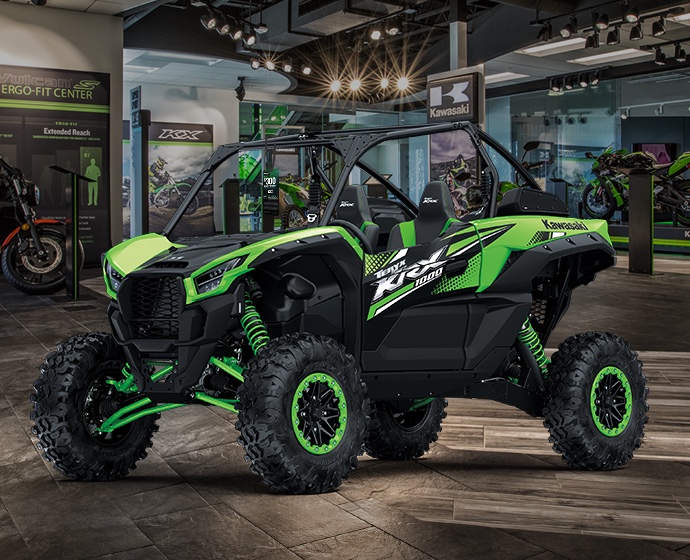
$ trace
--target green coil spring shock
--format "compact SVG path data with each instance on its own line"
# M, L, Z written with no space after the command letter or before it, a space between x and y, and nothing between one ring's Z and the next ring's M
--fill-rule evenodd
M246 334L249 343L255 355L267 344L270 339L266 328L251 298L248 295L245 300L245 312L239 321Z
M544 352L543 347L536 332L527 317L519 332L518 338L530 351L533 355L544 377L548 376L548 364L550 363Z

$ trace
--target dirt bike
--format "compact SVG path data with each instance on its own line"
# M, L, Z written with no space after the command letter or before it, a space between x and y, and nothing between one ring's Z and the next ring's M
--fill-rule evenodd
M3 273L12 286L25 293L35 295L42 295L55 293L65 288L66 278L66 226L64 222L53 219L36 219L33 208L39 204L40 191L34 183L27 180L19 169L11 166L0 156L0 200L11 203L14 208L14 219L18 225L4 240L0 259ZM79 264L84 263L83 247L79 244Z
M592 170L596 177L583 191L583 209L593 218L609 220L617 210L625 210L628 204L629 190L628 169L647 169L653 177L654 193L654 208L660 211L664 208L675 209L678 222L684 225L690 225L690 181L683 179L682 175L690 166L690 152L685 152L676 161L665 164L658 164L653 154L642 152L627 153L625 149L615 150L611 146L596 158L591 152L586 152L586 157L595 160L592 166Z
M307 221L306 213L309 200L308 189L301 185L302 179L288 174L283 181L279 181L278 185L285 203L285 207L281 215L281 228L286 229L298 227L305 225ZM321 198L322 212L332 194L325 184L321 183L321 188L322 191ZM333 164L333 163L325 165L322 169L326 172Z
M153 177L149 177L149 206L155 208L176 208L180 205L191 189L191 185L183 182L176 182L174 178L166 171L160 179ZM193 214L199 207L199 201L196 197L187 208L186 214Z

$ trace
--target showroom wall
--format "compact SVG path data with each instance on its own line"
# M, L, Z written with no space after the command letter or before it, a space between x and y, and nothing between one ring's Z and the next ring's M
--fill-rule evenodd
M674 144L676 149L676 156L690 149L690 117L672 117L660 116L658 117L632 117L622 121L621 130L621 147L631 150L634 143L667 143Z
M121 159L122 129L122 51L123 47L122 18L28 5L3 3L0 12L0 64L58 69L101 72L110 74L111 91L110 134L110 184L111 208L114 201L118 206L121 195L121 167L118 163ZM121 234L121 224L117 223L118 215L111 218L111 239L116 242Z

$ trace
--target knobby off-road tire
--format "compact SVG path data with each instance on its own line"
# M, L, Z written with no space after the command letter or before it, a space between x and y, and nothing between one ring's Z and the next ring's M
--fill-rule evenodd
M239 387L239 420L236 426L241 435L238 440L246 452L245 459L251 463L251 470L273 489L292 494L329 492L339 487L350 471L357 466L368 418L369 406L365 385L361 380L354 360L339 343L327 337L308 334L291 334L271 341L248 364L243 384Z
M39 438L38 448L43 450L43 458L53 462L56 470L70 478L87 481L113 480L126 476L130 470L136 468L136 462L146 457L153 432L157 430L156 420L160 415L145 416L108 434L96 432L93 428L113 413L101 410L101 404L107 399L120 399L119 393L105 379L122 379L121 369L125 364L124 357L109 333L88 333L69 338L48 355L41 369L41 376L34 382L35 394L30 397L35 407L30 418L36 422L32 432ZM104 408L112 408L113 400Z
M443 398L437 398L428 404L411 411L401 412L388 403L384 402L373 402L371 408L371 418L365 438L364 447L365 452L374 458L392 460L408 460L420 457L429 450L430 444L437 441L442 421L446 416L445 408L448 402Z
M637 355L621 337L609 333L589 332L576 335L565 340L553 356L549 369L544 411L545 427L549 429L554 451L561 454L564 461L573 468L591 470L613 470L626 464L640 446L647 417L648 406L646 400L648 389Z
M299 227L307 223L305 212L298 206L293 204L286 207L281 216L281 228L284 229Z

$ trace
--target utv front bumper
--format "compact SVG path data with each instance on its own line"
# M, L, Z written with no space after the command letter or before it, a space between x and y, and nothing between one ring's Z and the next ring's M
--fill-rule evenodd
M219 341L229 331L239 328L239 321L244 305L244 286L242 282L228 292L190 304L185 304L184 276L163 269L159 274L147 269L146 273L132 273L123 280L115 300L109 306L108 315L115 339L122 347L138 388L155 402L184 402L189 389L196 384L207 365ZM149 362L171 361L175 366L171 375L164 381L151 382Z

